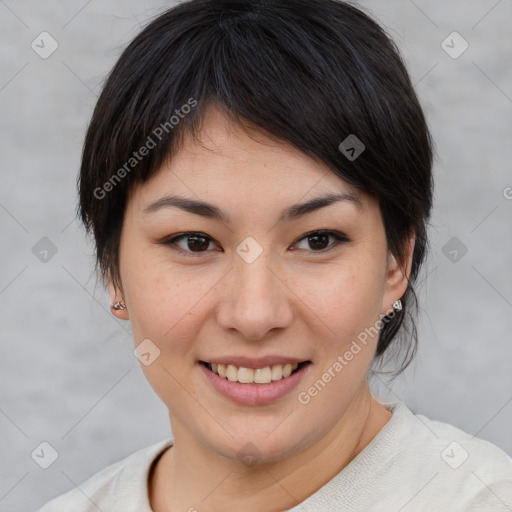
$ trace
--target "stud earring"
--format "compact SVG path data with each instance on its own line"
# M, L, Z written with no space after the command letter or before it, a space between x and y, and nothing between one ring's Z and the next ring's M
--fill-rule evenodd
M116 302L110 306L112 310L125 310L126 308L126 304L122 302L118 301L119 302Z
M402 303L400 299L397 299L392 305L392 306L395 311L401 311L402 309Z

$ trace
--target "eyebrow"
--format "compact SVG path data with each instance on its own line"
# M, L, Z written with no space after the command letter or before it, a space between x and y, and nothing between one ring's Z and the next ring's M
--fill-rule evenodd
M214 220L222 221L228 224L231 223L231 218L224 212L216 206L210 203L198 200L176 196L165 196L151 203L143 209L143 213L147 214L155 212L165 208L175 207L190 213ZM300 218L308 214L338 202L345 202L350 203L356 206L358 210L363 211L363 205L361 199L353 193L338 192L315 198L306 202L293 205L285 209L281 214L278 222L289 222Z

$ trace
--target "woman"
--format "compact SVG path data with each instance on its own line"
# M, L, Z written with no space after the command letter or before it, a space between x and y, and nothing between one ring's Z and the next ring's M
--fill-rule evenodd
M433 199L431 139L424 116L398 51L380 27L356 7L334 0L191 0L157 17L125 50L108 79L97 104L86 136L79 182L81 219L95 238L98 268L110 292L113 315L131 322L138 359L149 383L168 408L173 437L140 451L98 473L77 488L44 505L42 512L77 510L167 511L510 510L512 506L512 459L499 448L448 425L414 414L402 403L384 404L373 396L367 378L373 366L392 353L402 358L401 371L410 363L416 340L414 283L428 251L427 227Z

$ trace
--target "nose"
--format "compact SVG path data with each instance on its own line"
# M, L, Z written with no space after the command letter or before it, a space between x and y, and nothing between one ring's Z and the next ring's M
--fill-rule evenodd
M292 305L290 300L293 295L284 281L284 277L280 271L275 269L264 252L260 257L251 263L246 262L243 258L236 256L233 270L228 274L226 287L222 289L223 296L217 311L217 321L221 328L227 331L238 332L240 336L250 340L259 340L265 338L267 333L275 329L283 329L290 325L293 316Z

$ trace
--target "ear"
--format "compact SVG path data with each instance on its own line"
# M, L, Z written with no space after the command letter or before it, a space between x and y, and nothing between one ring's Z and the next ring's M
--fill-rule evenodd
M388 261L388 266L384 292L382 306L382 315L389 315L393 310L392 304L403 296L407 288L412 266L412 261L415 243L415 237L414 232L407 242L405 260L400 266L394 255L389 254Z
M110 300L110 306L117 302L121 302L125 303L123 296L122 290L118 290L114 284L112 278L109 276L107 279L107 289L109 294ZM120 310L114 309L110 307L112 314L118 318L124 320L129 320L129 316L128 309Z

